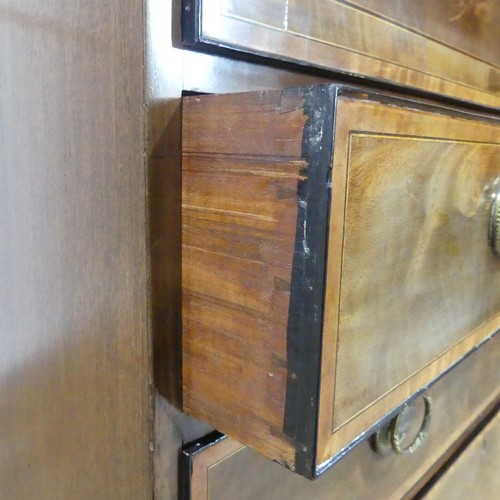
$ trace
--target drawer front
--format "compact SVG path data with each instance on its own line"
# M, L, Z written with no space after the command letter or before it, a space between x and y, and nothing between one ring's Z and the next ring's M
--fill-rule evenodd
M495 180L500 173L500 151L498 128L476 121L349 98L340 98L336 108L336 120L323 345L323 419L330 422L333 435L319 463L331 456L330 446L340 449L365 430L367 426L435 377L500 327L500 260L489 245L488 233Z
M303 499L307 498L324 499L338 498L347 499L374 499L403 498L409 492L422 487L429 478L475 425L486 413L498 397L497 379L500 375L498 362L500 339L495 339L488 348L478 350L436 383L428 392L433 401L432 411L428 434L421 447L414 454L398 455L392 453L382 456L374 452L369 441L364 442L319 478L312 482L293 474L230 438L220 440L217 444L205 447L187 448L183 454L185 476L181 478L185 499L204 500L209 498L221 500L237 498L243 500L262 499ZM495 470L485 464L487 452L471 469L479 473L483 470ZM463 496L457 498L489 498L477 495ZM450 498L449 494L440 494L434 498ZM487 450L490 451L491 439L487 437ZM454 473L455 481L460 484L459 477Z
M500 489L500 476L498 472L500 468L500 412L491 421L438 480L436 484L426 493L425 498L429 500L438 500L444 498L451 500L460 500L466 498L486 500L497 500Z
M428 104L331 84L279 91L215 96L198 96L184 99L183 138L183 409L303 475L314 477L332 464L376 426L500 329L500 260L489 243L490 215L500 164L498 120Z
M366 76L473 101L490 106L499 106L500 74L499 69L500 55L497 32L500 19L500 4L494 0L453 1L435 2L431 0L394 0L382 2L374 0L185 0L183 38L186 43L216 45L328 69Z
M468 334L489 321L500 311L500 273L499 261L487 244L490 198L487 188L499 172L500 150L498 144L465 141L438 137L449 134L449 130L434 131L435 137L429 138L404 135L408 124L393 135L354 131L349 138L342 255L337 343L337 356L334 428L338 428L364 408L464 339ZM351 129L359 125L355 120L349 123ZM387 120L378 130L387 130ZM345 111L350 112L353 106L348 105Z

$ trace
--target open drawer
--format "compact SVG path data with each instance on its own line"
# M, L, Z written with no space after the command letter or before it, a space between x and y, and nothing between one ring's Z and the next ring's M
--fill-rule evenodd
M306 477L315 477L400 408L500 328L500 261L496 239L496 180L500 173L500 129L495 119L411 100L332 84L277 91L187 97L183 104L183 410Z

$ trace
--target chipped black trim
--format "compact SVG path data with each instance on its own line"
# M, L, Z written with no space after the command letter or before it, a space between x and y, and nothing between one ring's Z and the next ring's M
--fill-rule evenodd
M180 500L191 500L192 496L191 488L193 465L193 459L198 454L228 438L227 436L217 431L215 431L202 438L187 444L182 448L179 455L178 490L178 495Z
M294 259L293 263L287 339L288 374L283 432L295 443L295 472L312 479L320 475L397 413L402 407L427 389L477 348L473 349L433 380L383 417L337 454L322 464L316 464L318 414L324 302L329 222L331 170L333 164L335 107L338 97L363 99L390 105L459 117L498 123L498 119L447 106L404 97L386 92L378 92L350 85L327 84L282 91L288 93L302 93L305 102L304 111L308 119L303 132L302 155L307 164L304 174L305 179L298 183L298 212ZM324 131L320 142L316 140L319 129Z
M287 348L288 372L283 432L295 442L295 472L310 478L314 477L315 471L319 392L321 367L321 355L327 250L333 152L333 126L337 87L333 85L321 85L283 91L303 94L304 113L308 118L304 128L302 144L302 156L307 165L302 173L303 179L298 182L298 213L294 255L292 268L291 289L287 334Z
M178 498L181 500L191 500L191 493L192 471L193 470L192 463L192 458L181 450L179 454L178 481Z

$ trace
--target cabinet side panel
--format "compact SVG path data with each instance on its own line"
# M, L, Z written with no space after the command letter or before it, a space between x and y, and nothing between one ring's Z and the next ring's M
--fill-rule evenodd
M301 157L302 136L305 120L302 94L276 91L251 93L240 95L186 97L183 104L183 389L185 411L216 426L220 430L293 468L295 447L282 433L287 382L287 330L297 217L298 185L305 164Z
M143 0L72 0L3 0L0 4L0 172L0 499L149 499L152 493L151 399L149 348L145 178L144 165Z

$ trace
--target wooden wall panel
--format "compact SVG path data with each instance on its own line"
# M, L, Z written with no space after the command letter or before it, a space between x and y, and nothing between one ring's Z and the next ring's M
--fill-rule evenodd
M143 0L71 0L3 0L0 4L0 308L0 498L5 499L135 499L151 498L150 397L145 206L143 79Z

